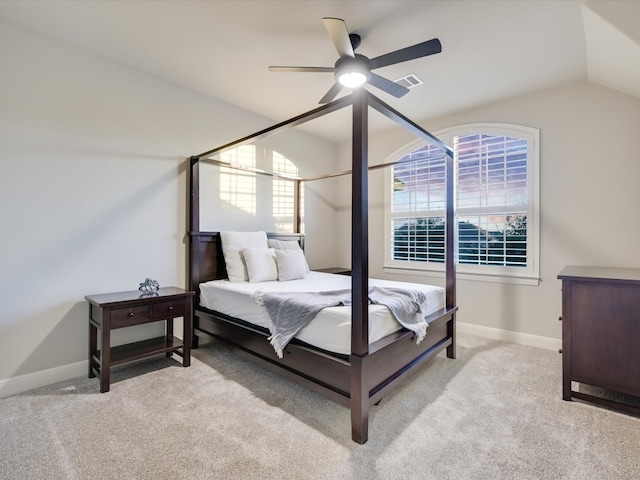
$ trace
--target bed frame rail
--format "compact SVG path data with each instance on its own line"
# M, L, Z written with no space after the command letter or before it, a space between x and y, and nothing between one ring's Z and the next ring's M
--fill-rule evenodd
M283 358L278 357L267 339L269 333L223 314L199 307L195 313L194 322L196 334L205 334L222 340L241 356L323 395L336 402L349 407L352 399L350 395L353 358L330 353L308 345L294 339L285 348ZM370 345L370 354L363 358L361 367L368 373L364 387L365 402L371 407L398 386L399 382L427 361L451 345L453 339L447 335L448 326L454 319L456 309L444 309L429 316L428 334L418 346L415 342L415 334L406 330L398 331Z

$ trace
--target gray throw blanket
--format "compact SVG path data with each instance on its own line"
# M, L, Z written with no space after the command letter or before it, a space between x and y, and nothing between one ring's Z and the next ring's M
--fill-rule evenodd
M256 291L251 297L262 307L271 333L269 339L279 357L283 358L283 350L292 338L318 314L324 308L341 305L351 305L351 290L340 290L323 292L270 292ZM402 326L416 333L416 343L420 343L426 334L427 324L424 318L423 310L427 301L426 296L422 291L379 287L370 287L368 294L370 303L383 305L387 306L394 317Z

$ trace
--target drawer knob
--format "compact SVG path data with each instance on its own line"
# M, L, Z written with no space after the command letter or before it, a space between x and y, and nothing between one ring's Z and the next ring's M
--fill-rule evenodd
M562 321L563 318L561 317L563 316L559 316L558 319L560 321Z
M173 306L169 306L168 310L170 311L173 310L174 307Z
M562 348L561 350L560 348L558 351L559 354L562 354L563 352Z
M134 313L133 312L129 312L128 315L128 317L133 317L134 315Z

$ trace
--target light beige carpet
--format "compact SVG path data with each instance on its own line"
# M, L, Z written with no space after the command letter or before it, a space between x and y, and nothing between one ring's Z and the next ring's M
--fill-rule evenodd
M349 410L240 358L215 343L196 350L191 367L185 369L174 359L159 358L113 369L111 392L100 395L97 379L79 378L0 400L0 479L423 479L640 479L640 419L580 402L561 401L561 356L554 352L460 334L457 361L438 356L371 411L369 442L361 446L350 440Z

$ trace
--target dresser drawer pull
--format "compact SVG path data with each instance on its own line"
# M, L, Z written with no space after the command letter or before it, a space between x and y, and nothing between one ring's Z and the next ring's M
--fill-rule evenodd
M169 306L168 310L171 311L172 311L174 307L173 306Z
M134 315L134 313L133 312L129 312L128 315L128 317L133 317Z

